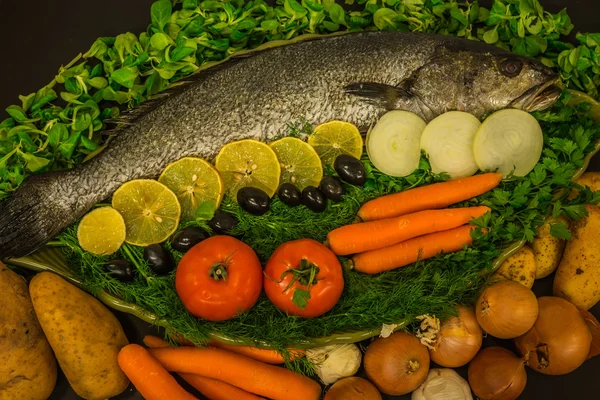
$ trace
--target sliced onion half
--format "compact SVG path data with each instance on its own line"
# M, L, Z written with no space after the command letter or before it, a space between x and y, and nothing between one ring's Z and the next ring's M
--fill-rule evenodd
M497 170L505 177L514 171L514 176L524 176L531 172L541 157L543 145L543 135L541 127L536 119L528 113L520 110L512 109L505 109L490 115L482 124L475 137L473 148L476 163L481 170Z
M413 113L395 110L385 114L368 133L366 143L367 152L373 165L382 172L390 176L401 177L409 175L418 168L420 157L420 143L421 135L426 125L425 121Z
M479 120L468 112L452 111L443 114L432 120L426 127L421 138L421 147L429 156L432 172L437 173L445 172L453 179L470 176L477 172L478 168L473 155L473 142L475 135L481 124Z

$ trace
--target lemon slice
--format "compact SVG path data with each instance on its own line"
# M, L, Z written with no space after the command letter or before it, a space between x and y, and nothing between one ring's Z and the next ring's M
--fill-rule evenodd
M269 146L261 142L253 140L244 140L230 143L223 147L217 156L215 164L216 168L220 173L227 191L235 198L239 189L246 187L254 187L263 190L269 197L273 196L278 187L280 176L280 167L279 162L275 153Z
M276 141L269 144L276 154L280 164L281 174L279 184L288 183L292 183L301 190L308 186L318 186L323 176L323 169L319 156L311 146L299 139L288 137Z
M340 121L332 121L318 125L308 139L308 144L314 148L320 157L323 164L332 166L337 156L344 154L360 159L363 149L363 140L357 127L351 123Z
M164 185L154 180L134 180L124 184L113 194L112 203L113 208L120 212L125 222L126 232L125 242L135 245L142 246L163 242L177 229L181 212L181 208L176 195Z
M86 251L98 255L107 255L115 253L121 246L125 240L126 234L126 228L124 219L118 211L111 207L100 207L90 212L83 217L78 227L77 236L80 246Z
M211 202L218 210L224 191L224 187L223 182L218 172L213 166L203 159L190 157L186 157L175 162L167 166L159 178L158 181L166 186L175 193L181 206L181 219L189 219L193 218L199 205L205 202Z

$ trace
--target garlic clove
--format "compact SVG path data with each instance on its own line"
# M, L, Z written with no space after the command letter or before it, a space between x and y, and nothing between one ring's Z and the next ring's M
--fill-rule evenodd
M315 364L315 369L317 374L323 383L327 385L335 382L343 378L355 375L361 365L362 357L362 353L356 344L335 344L307 350L306 355L307 359Z
M466 380L459 375L454 370L446 368L441 369L434 368L430 370L426 379L420 387L412 393L411 400L472 400L471 390Z

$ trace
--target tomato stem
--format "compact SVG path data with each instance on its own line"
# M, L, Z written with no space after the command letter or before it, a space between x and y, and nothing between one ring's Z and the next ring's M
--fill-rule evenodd
M226 282L228 274L228 267L233 263L230 259L234 253L232 253L226 257L226 259L220 262L214 263L211 267L209 271L209 276L217 281L221 279Z
M292 279L283 292L285 293L295 282L299 282L302 286L307 286L307 290L310 290L311 286L318 282L317 276L320 270L318 266L305 259L301 259L299 268L290 268L284 271L280 278L281 282L287 274L292 274Z

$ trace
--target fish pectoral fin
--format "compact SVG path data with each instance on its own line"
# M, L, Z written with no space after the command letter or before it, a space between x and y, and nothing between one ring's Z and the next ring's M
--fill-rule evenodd
M394 109L398 99L403 98L407 99L413 97L412 93L403 87L393 86L385 84L373 82L359 82L348 85L344 88L346 93L352 95L364 98L367 102L378 104L389 110Z

